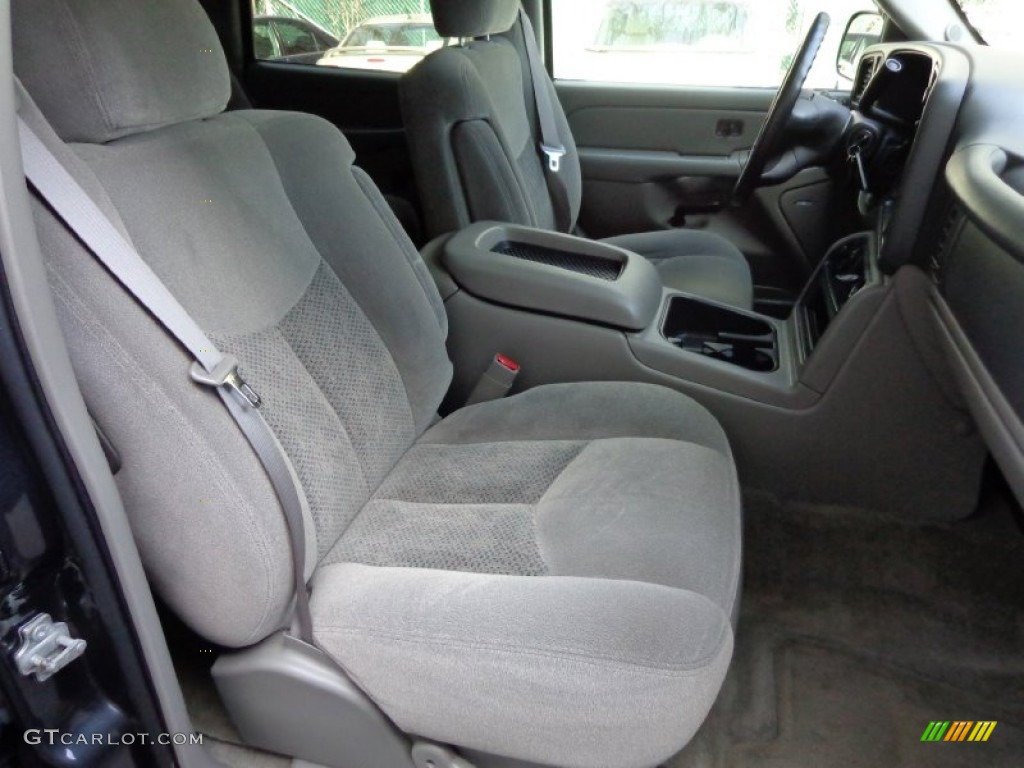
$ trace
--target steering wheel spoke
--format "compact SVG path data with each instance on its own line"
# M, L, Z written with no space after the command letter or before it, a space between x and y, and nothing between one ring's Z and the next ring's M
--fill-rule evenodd
M770 108L767 116L744 163L731 196L733 205L741 205L765 179L765 170L769 163L777 159L778 163L768 177L776 176L782 164L797 161L796 153L785 153L781 151L786 127L800 98L804 85L822 46L830 24L830 16L826 13L819 13L812 24ZM787 154L793 154L792 158L787 159Z

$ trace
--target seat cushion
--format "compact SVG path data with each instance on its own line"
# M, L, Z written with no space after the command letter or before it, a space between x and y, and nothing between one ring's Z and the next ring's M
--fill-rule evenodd
M658 269L664 286L742 309L751 309L753 304L753 284L749 266L741 251L727 240L713 233L685 230L665 230L612 237L603 241L642 255L654 263Z
M731 615L738 590L740 553L739 493L728 444L714 418L687 397L653 385L599 383L545 386L515 397L463 409L427 432L398 464L323 562L315 578L312 603L317 640L403 729L437 740L542 764L638 766L655 764L677 752L698 728L715 698L732 651Z

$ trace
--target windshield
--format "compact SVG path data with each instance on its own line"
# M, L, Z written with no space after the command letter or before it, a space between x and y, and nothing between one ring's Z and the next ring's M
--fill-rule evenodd
M376 24L365 24L354 30L343 44L347 46L367 46L374 42L380 42L389 47L425 47L431 43L441 41L432 24L406 23L380 23Z
M971 24L987 44L996 47L1019 47L1024 41L1024 3L1020 0L955 0Z

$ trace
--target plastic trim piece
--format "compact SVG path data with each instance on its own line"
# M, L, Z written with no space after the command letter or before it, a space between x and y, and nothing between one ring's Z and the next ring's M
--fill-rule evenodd
M337 665L321 652L281 632L245 650L222 654L212 666L212 675L223 703L246 744L332 768L413 768L409 741Z
M888 56L903 53L923 54L930 57L938 68L938 76L928 97L904 172L902 188L914 192L901 195L889 227L879 243L879 264L885 274L894 274L900 267L914 262L914 248L921 230L925 227L928 202L932 196L938 176L936 171L944 162L966 92L971 73L970 62L963 52L949 45L902 44L873 46L868 50Z

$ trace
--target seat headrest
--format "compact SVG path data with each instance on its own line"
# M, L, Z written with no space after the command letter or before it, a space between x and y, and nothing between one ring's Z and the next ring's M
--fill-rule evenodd
M209 117L223 112L230 96L230 79L225 57L215 30L196 0L13 0L12 11L14 71L64 142L100 143L181 122Z
M431 9L436 30L441 37L464 38L472 38L507 32L515 23L520 6L520 0L432 0Z

